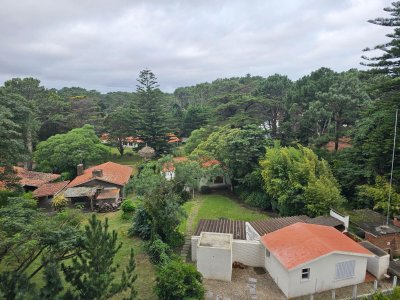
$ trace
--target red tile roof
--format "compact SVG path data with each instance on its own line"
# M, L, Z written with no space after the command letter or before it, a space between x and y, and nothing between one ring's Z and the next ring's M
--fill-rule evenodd
M211 159L213 160L209 160L202 162L202 166L205 168L210 167L216 165L220 165L221 163L221 162L215 159Z
M338 149L339 151L344 149L352 147L351 140L351 138L349 137L341 137L340 139L339 137ZM325 146L327 150L331 152L335 151L335 141L329 141Z
M188 158L183 156L179 157L175 157L171 160L173 161L165 162L162 167L162 172L166 173L167 172L173 172L175 169L174 163L179 163L188 161Z
M52 196L58 193L66 187L70 181L61 181L63 182L49 183L44 184L34 191L33 194L34 197L37 198L48 196Z
M84 170L84 174L78 176L73 180L71 182L67 187L73 187L81 185L94 179L96 179L107 182L115 184L122 186L126 184L129 180L132 174L133 170L130 166L121 165L113 162L107 162ZM93 176L92 171L95 170L102 170L103 172L102 176L100 177Z
M20 184L23 186L29 186L38 187L44 184L58 179L61 175L58 174L46 173L31 171L29 171L21 167L14 167L15 172L16 170L17 175L20 179Z
M343 253L348 253L366 256L372 255L372 253L339 231L332 227L312 224L300 223L296 223L273 232L262 236L260 240L264 245L282 264L285 268L289 270L325 255L336 252Z

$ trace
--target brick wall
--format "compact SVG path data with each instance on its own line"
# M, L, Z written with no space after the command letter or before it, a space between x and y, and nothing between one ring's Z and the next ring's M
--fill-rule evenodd
M388 234L376 237L366 232L365 235L365 239L373 244L386 251L390 250L391 255L400 255L400 233Z

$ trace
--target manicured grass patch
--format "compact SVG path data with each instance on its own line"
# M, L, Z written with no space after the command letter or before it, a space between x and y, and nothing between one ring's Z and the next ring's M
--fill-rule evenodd
M185 234L187 227L187 220L191 213L192 209L194 206L195 202L193 201L188 201L182 205L182 207L186 213L187 215L187 217L183 220L179 226L178 231L184 234Z
M194 220L193 225L193 230L195 229L200 219L215 219L224 218L236 220L251 221L265 219L269 217L264 213L254 210L245 207L238 202L226 196L221 195L217 194L211 194L209 195L199 195L199 201L202 201L202 205L200 207L197 215Z

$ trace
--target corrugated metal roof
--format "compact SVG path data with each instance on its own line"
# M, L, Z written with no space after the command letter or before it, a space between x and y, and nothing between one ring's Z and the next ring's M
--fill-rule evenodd
M311 219L306 223L321 225L336 227L342 225L344 225L343 222L331 216L320 216Z
M64 197L68 198L81 197L90 197L94 196L97 190L97 188L95 187L74 187L72 188L68 188L64 193Z
M301 222L302 223L307 223L310 219L309 217L302 215L303 216L298 216L284 217L261 220L249 222L251 226L255 229L260 236L264 235L265 234L270 233L290 225Z
M201 219L197 227L196 231L194 235L196 236L200 236L201 232L208 232L225 233L229 233L233 235L233 239L246 240L246 226L244 221L224 219L216 220L209 220Z

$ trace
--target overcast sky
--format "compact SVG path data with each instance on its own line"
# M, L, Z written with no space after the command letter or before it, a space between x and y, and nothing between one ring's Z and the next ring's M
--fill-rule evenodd
M38 77L46 87L79 86L104 92L121 90L134 91L137 75L141 69L150 68L156 74L162 90L172 92L176 87L191 85L224 77L241 76L248 74L266 76L278 73L287 75L292 79L297 79L322 66L329 67L337 71L359 68L363 48L386 41L385 34L389 29L367 23L368 19L386 15L382 9L391 3L386 0L262 0L258 1L212 0L160 1L84 0L2 0L0 12L0 82L15 77Z

